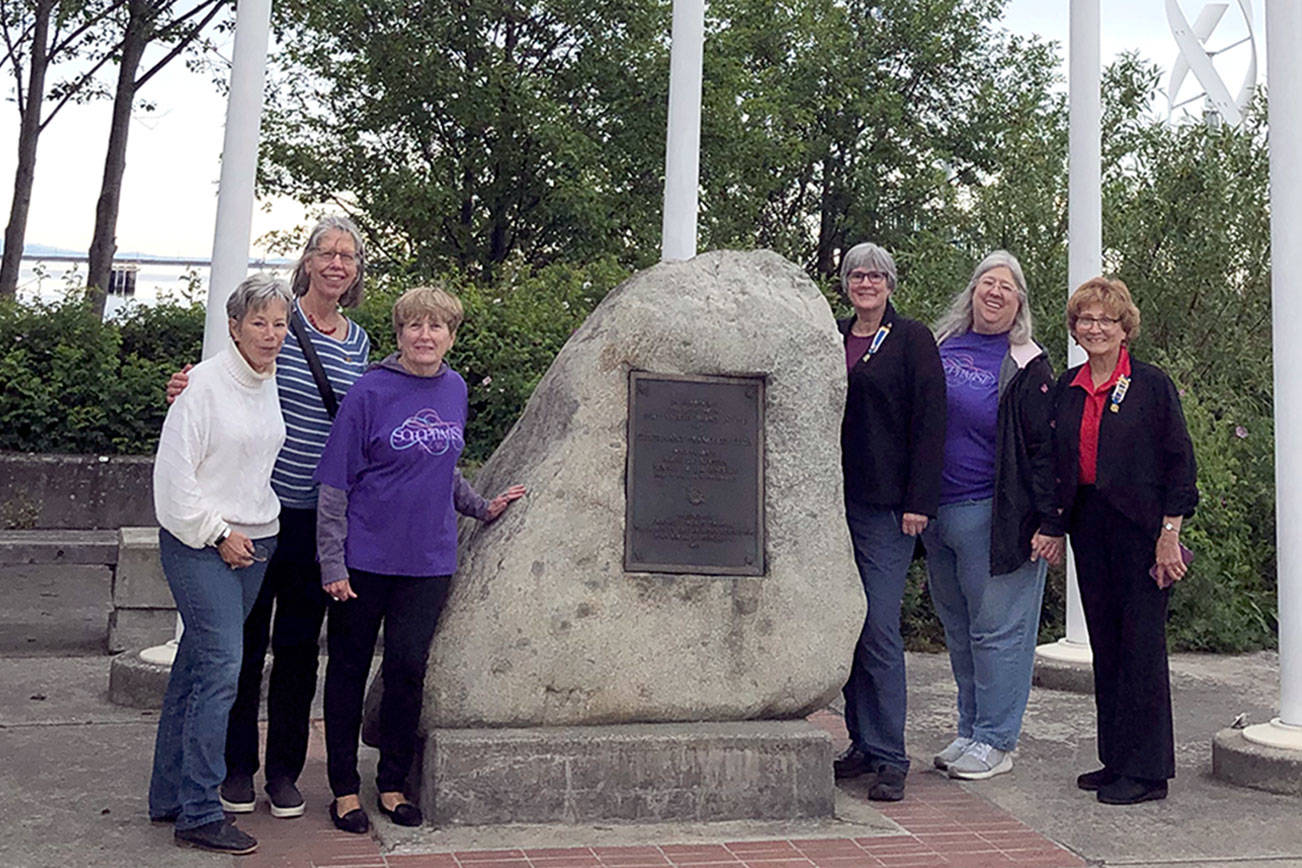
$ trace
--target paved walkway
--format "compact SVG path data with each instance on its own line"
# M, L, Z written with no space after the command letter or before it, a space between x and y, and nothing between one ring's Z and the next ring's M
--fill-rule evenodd
M237 822L261 841L258 853L239 859L174 847L170 826L147 822L144 797L157 715L106 703L107 657L0 657L0 809L9 826L0 843L0 866L264 866L486 868L638 868L681 865L810 868L1041 866L1105 865L1263 868L1302 867L1302 800L1230 787L1210 778L1210 735L1245 711L1254 722L1266 719L1277 700L1278 678L1273 654L1235 657L1179 655L1174 664L1178 774L1168 801L1126 808L1105 807L1072 786L1074 774L1093 765L1093 717L1090 697L1034 690L1013 773L984 782L952 782L929 768L929 754L947 741L952 723L953 687L943 655L910 655L909 744L915 760L904 802L870 804L854 781L839 790L838 822L812 826L771 824L550 827L426 830L399 829L371 810L374 836L348 836L329 825L320 723L314 728L308 765L301 780L309 806L306 816L292 820L271 819L264 802ZM845 741L839 716L822 711L811 719ZM375 760L368 750L362 767Z

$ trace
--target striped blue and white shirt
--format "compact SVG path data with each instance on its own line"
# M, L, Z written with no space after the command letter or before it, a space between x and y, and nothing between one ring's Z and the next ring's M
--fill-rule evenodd
M285 443L275 462L271 484L284 507L310 509L316 506L317 490L313 477L330 431L331 421L294 331L289 331L276 361L276 380L286 431ZM305 328L339 402L367 367L370 348L369 336L362 327L348 319L348 336L340 342L319 332L304 318ZM301 310L295 301L296 315L301 315Z

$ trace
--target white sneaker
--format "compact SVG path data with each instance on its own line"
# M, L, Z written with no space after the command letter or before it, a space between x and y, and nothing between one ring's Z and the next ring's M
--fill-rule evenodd
M958 759L974 742L971 738L959 736L940 752L934 756L933 761L934 767L943 771L948 769L949 765Z
M982 780L1011 771L1013 763L1010 752L1002 751L984 742L973 742L958 758L949 764L947 770L950 777L968 780Z

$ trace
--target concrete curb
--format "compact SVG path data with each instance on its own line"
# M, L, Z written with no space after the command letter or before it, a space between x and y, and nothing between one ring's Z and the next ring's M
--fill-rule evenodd
M170 673L170 666L147 662L140 657L140 648L116 655L111 661L109 680L109 698L114 704L133 708L152 709L161 709Z
M1212 747L1212 776L1228 783L1285 795L1302 795L1302 752L1279 749L1253 743L1245 738L1241 729L1225 728L1215 734Z

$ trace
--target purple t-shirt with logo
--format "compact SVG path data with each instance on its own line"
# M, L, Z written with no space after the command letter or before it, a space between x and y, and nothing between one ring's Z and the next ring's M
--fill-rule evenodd
M989 335L968 332L943 341L939 348L947 386L947 426L940 499L942 505L962 501L988 499L994 495L998 400L998 379L1000 367L1009 347L1008 333Z
M467 388L462 378L445 365L435 377L421 377L388 368L375 367L358 379L341 404L315 475L315 480L348 493L346 557L347 567L385 574L411 576L450 576L457 567L457 522L453 499L453 473L462 450L467 413Z

